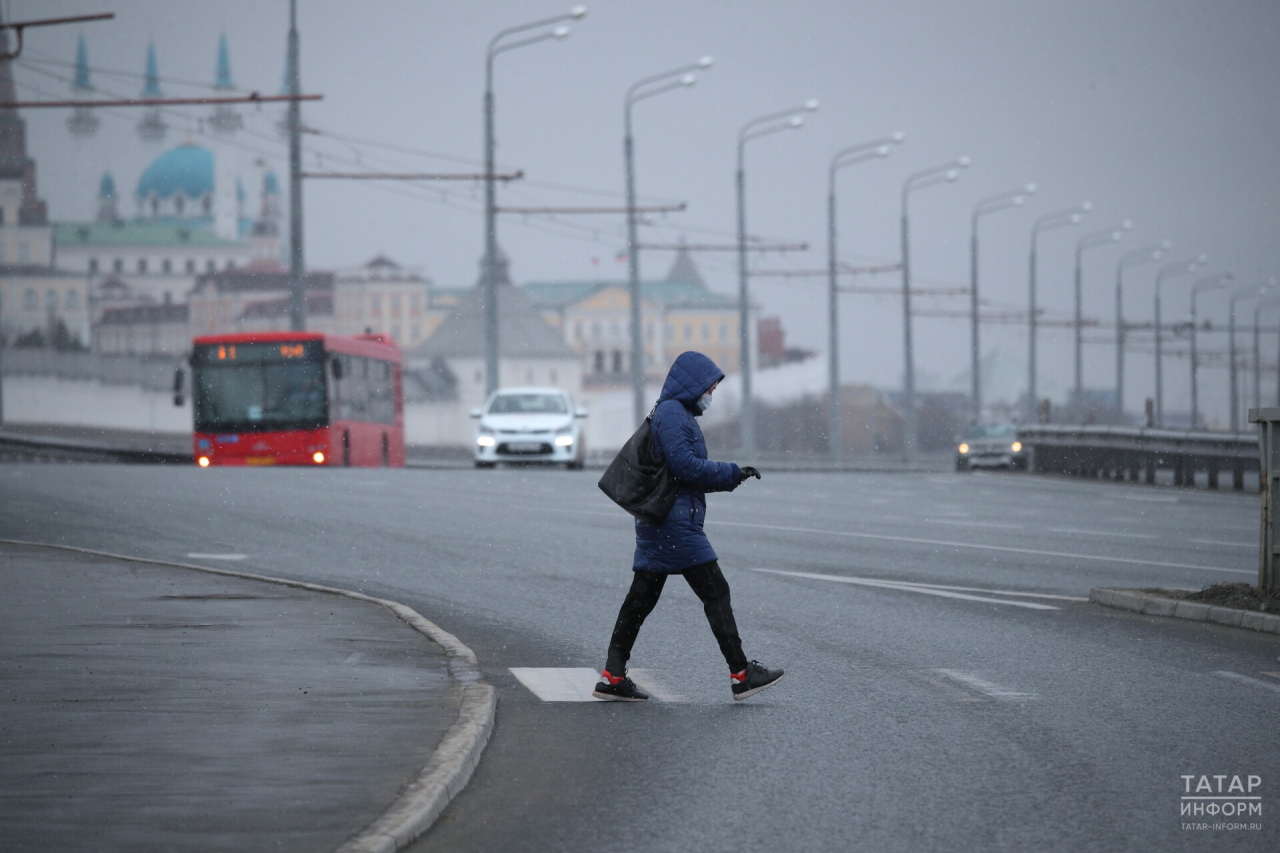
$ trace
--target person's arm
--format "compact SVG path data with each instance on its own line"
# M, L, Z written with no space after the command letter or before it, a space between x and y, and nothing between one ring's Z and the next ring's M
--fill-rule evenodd
M699 486L708 491L731 491L737 487L741 478L740 470L736 464L700 459L694 452L695 439L694 426L683 416L661 417L655 412L654 436L670 471L678 480Z

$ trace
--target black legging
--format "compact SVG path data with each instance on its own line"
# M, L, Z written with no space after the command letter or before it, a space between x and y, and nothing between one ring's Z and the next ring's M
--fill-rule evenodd
M715 560L673 574L682 574L704 606L704 612L731 672L739 672L747 666L731 605L729 586ZM641 626L658 602L669 574L649 571L634 571L632 585L620 609L611 638L606 668L612 675L619 676L623 674Z

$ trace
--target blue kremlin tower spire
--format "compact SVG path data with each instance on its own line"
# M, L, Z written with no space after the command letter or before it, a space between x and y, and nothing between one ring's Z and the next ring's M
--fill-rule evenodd
M75 70L72 89L77 98L81 98L94 91L90 78L86 44L83 34L78 39ZM96 132L101 121L93 112L91 107L75 107L73 113L67 120L68 129L75 136L89 136Z
M147 107L138 123L137 130L140 137L147 142L162 140L169 128L162 116L159 106ZM141 93L142 98L162 98L162 91L159 84L158 68L153 40L148 44L145 67L145 83Z
M219 38L214 88L220 91L229 91L234 89L231 73L228 44L226 34L222 33ZM225 104L218 104L209 120L211 127L217 132L230 133L243 127L242 117L230 106Z

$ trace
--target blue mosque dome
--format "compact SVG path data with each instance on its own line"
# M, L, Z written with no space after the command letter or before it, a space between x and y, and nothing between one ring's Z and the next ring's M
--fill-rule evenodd
M214 187L214 159L212 151L189 142L161 154L144 171L138 182L136 196L140 199L154 197L166 200L180 192L189 199L198 199L212 194Z

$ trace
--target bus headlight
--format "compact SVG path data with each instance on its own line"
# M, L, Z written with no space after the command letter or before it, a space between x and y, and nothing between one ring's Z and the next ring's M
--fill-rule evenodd
M555 438L555 445L558 447L567 447L572 446L574 440L572 435L562 435Z
M317 464L323 464L325 461L325 453L318 451L313 454L313 461Z
M197 459L198 465L203 468L209 467L210 463L210 459L206 456L202 456Z
M496 442L495 437L488 435L481 435L476 438L478 446L487 448L495 446Z
M1023 448L1023 444L1019 441L1014 441L1011 446L1011 451L1016 452L1020 452Z
M959 453L963 454L967 454L970 450L970 446L966 443L961 443L958 448Z

